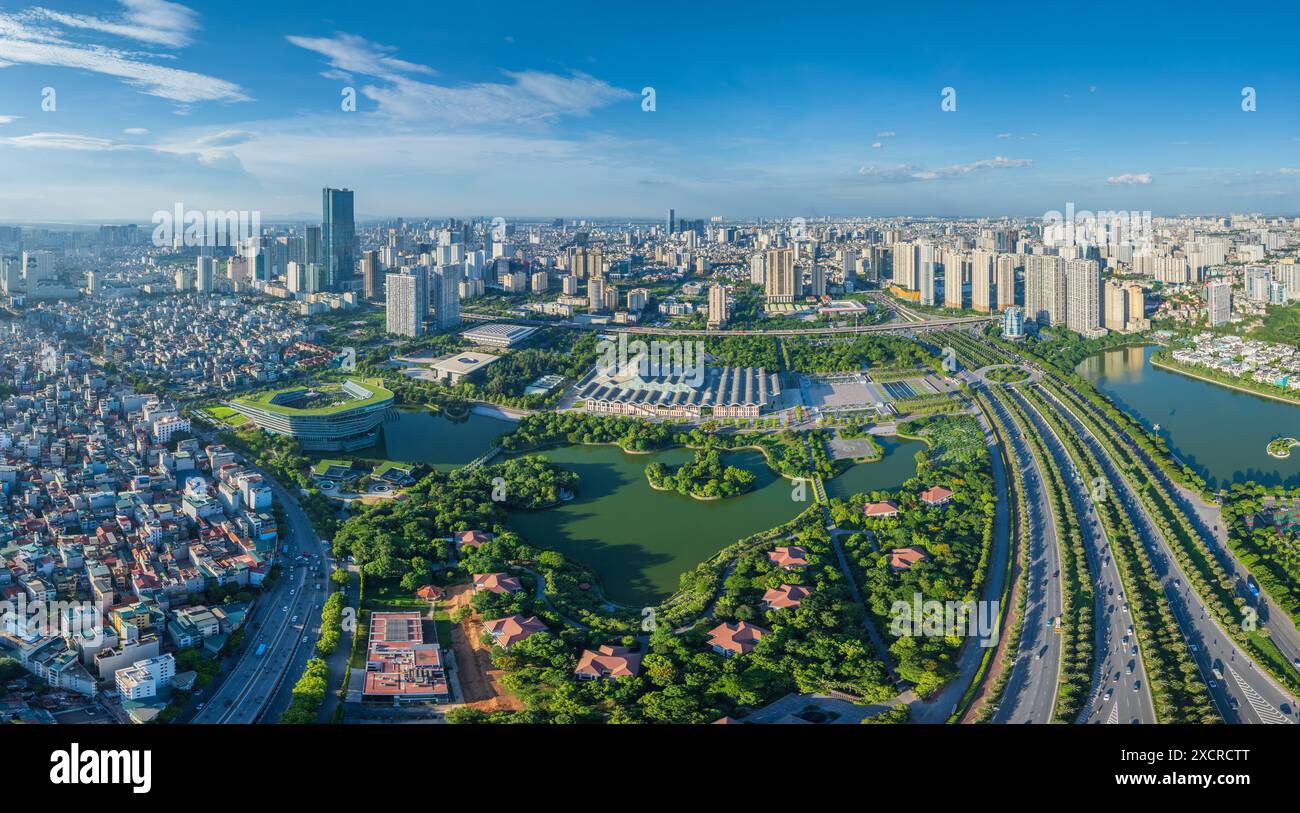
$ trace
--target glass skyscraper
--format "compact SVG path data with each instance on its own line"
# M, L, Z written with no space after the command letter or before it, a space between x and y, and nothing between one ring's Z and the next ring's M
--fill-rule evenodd
M352 190L324 188L322 194L321 264L325 270L327 290L334 291L347 290L355 277L357 242L354 217L354 199Z

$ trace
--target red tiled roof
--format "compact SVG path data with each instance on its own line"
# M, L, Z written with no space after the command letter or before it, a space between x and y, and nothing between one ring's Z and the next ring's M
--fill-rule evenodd
M513 593L522 590L522 585L518 578L501 573L493 573L489 574L473 574L473 590L487 590L499 594Z
M891 516L898 513L898 504L891 500L886 500L879 502L871 502L866 504L865 509L865 513L867 517L880 516Z
M799 606L803 598L807 597L812 591L807 587L800 585L783 585L768 589L763 596L762 603L771 609L781 609Z
M737 654L744 654L752 650L760 638L769 631L742 621L734 623L723 623L711 630L709 644Z
M604 645L596 652L584 649L574 673L588 677L613 677L634 676L639 674L642 656L638 653L632 653L629 648Z
M951 490L941 486L934 486L920 493L920 499L928 504L934 505L943 503L951 499L954 493Z
M768 553L768 559L780 567L803 567L807 565L807 549L800 546L782 546L776 548Z
M517 614L511 617L484 622L484 627L495 639L497 644L504 648L508 647L538 632L547 630L547 626L535 616L527 617Z
M892 550L889 557L889 566L895 570L907 570L915 563L929 558L929 554L923 549L919 547L905 547Z

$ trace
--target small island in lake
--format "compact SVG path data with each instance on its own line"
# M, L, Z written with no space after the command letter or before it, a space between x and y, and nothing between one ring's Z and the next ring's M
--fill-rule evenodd
M697 450L692 460L675 469L658 462L647 465L644 471L652 489L673 491L702 500L713 500L740 495L754 489L757 480L756 475L747 469L724 465L718 450Z
M1267 453L1274 458L1285 459L1290 456L1290 449L1295 446L1300 446L1300 440L1290 437L1274 439L1267 444Z

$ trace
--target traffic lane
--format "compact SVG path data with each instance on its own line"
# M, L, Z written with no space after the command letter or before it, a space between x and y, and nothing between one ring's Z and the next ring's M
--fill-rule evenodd
M1082 478L1058 437L1032 403L1017 392L1017 399L1041 434L1061 475L1083 537L1086 541L1085 549L1091 579L1095 587L1094 611L1099 632L1106 631L1096 637L1094 644L1099 650L1093 657L1096 665L1094 684L1088 703L1092 710L1084 715L1084 721L1093 720L1100 722L1106 718L1102 707L1092 705L1104 696L1107 681L1119 672L1119 665L1111 654L1124 633L1120 633L1121 623L1113 612L1116 605L1108 599L1112 594L1122 596L1122 587L1117 572L1109 566L1110 556L1109 546L1092 501L1084 501ZM1154 704L1147 686L1143 660L1139 655L1133 674L1140 680L1137 703L1141 722L1156 722ZM1111 687L1115 689L1120 681L1114 680ZM1076 488L1069 488L1071 479Z
M1151 556L1152 567L1159 581L1167 586L1165 593L1186 641L1190 642L1199 637L1198 649L1190 653L1222 718L1230 722L1242 722L1245 715L1238 697L1238 708L1233 708L1229 698L1234 695L1219 683L1211 688L1210 661L1216 657L1227 656L1235 660L1235 647L1228 647L1223 641L1230 640L1208 613L1200 612L1199 617L1191 610L1200 606L1199 597L1194 601L1185 593L1167 589L1171 566L1178 571L1178 580L1186 579L1176 562L1172 562L1172 553L1166 541L1155 527L1144 506L1138 501L1128 480L1120 475L1114 462L1104 453L1095 437L1083 427L1069 409L1061 409L1062 416L1079 434L1080 438L1098 460L1112 485L1111 491L1116 493L1126 511L1134 518L1141 544L1147 545L1149 550L1160 552L1161 556ZM1246 682L1266 699L1276 691L1264 681L1253 670L1251 680Z
M311 602L305 598L305 593L299 590L290 603L279 608L285 619L270 641L263 637L258 643L268 643L268 650L261 656L255 656L255 663L250 665L240 696L230 709L224 723L255 722L266 704L268 697L268 686L272 686L286 672L298 638L296 617L302 620L301 614L311 609Z

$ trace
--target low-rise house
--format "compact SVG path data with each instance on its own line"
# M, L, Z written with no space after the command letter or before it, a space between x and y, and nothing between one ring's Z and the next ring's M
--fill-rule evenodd
M604 678L615 678L638 675L640 671L642 655L634 652L626 647L603 645L595 652L584 650L574 671L579 679L590 680Z
M801 585L780 585L779 587L767 589L762 599L762 604L765 609L775 610L798 607L804 598L811 594L811 589Z
M899 506L892 499L878 502L870 502L865 505L865 515L869 518L876 518L893 517L899 515Z
M807 549L801 546L780 546L769 552L768 557L774 564L785 569L801 569L808 567L807 554Z
M920 493L920 497L921 501L930 506L940 506L946 504L952 500L953 496L953 492L948 488L941 486L934 486Z
M930 554L922 548L911 546L892 550L889 556L889 567L896 572L908 570L916 563L928 559Z
M486 632L492 636L496 645L506 649L514 644L527 638L534 634L549 629L536 616L528 617L517 614L510 617L488 621L483 625Z
M473 592L485 590L502 595L522 591L522 585L518 578L501 573L492 573L488 574L473 574Z
M729 657L750 652L764 635L770 631L742 621L734 623L723 623L713 629L709 633L709 644L715 652Z

